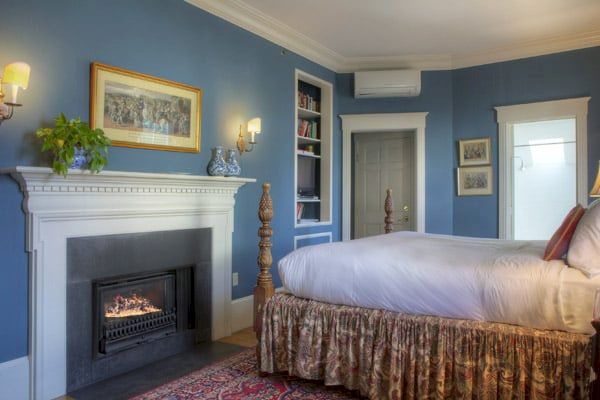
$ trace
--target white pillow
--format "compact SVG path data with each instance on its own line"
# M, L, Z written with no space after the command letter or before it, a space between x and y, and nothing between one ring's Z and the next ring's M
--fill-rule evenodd
M579 222L569 246L567 257L567 262L569 266L581 270L589 279L600 274L600 199L593 202L587 209L585 213Z

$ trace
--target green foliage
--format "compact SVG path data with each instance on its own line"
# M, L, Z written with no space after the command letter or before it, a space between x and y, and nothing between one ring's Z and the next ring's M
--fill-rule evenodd
M68 120L62 112L55 120L55 128L40 128L36 131L36 135L43 140L41 150L53 152L54 158L52 166L55 173L67 176L69 166L72 164L76 147L80 147L87 151L88 155L88 168L92 171L97 173L101 171L107 162L108 147L111 143L110 139L106 137L102 129L91 129L87 123L81 122L80 118Z

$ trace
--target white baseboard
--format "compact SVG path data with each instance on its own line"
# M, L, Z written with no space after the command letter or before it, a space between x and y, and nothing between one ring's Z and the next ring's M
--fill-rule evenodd
M0 399L23 400L27 400L29 396L29 360L27 356L5 362L0 364Z
M253 326L253 295L233 300L231 304L231 326L232 332L236 332ZM279 292L283 290L283 287L281 287L276 289L276 292Z

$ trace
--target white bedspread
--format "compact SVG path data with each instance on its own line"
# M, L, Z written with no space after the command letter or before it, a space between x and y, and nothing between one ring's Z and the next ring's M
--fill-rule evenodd
M545 242L481 239L402 232L356 240L304 247L292 252L279 262L279 273L285 289L297 296L324 302L427 315L508 323L537 328L563 330L574 332L593 333L590 323L595 290L600 287L600 277L589 279L577 270L568 267L561 261L546 262L542 260Z

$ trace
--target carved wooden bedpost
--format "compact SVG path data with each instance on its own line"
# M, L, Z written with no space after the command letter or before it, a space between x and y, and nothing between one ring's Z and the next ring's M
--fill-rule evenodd
M263 308L265 304L274 294L274 287L270 268L272 264L271 243L272 230L270 223L273 216L273 211L272 200L269 192L270 188L270 183L263 183L263 193L259 205L258 215L262 225L258 231L258 236L261 238L259 244L259 253L257 259L257 263L260 270L254 290L254 330L259 340L260 338Z
M386 196L384 208L386 216L385 219L385 234L393 232L393 208L392 191L391 189L387 189L387 194Z

